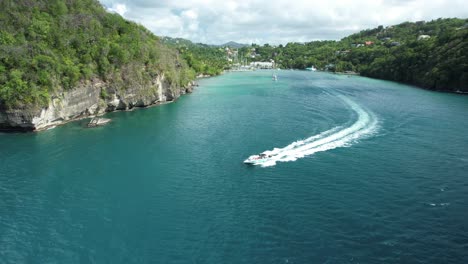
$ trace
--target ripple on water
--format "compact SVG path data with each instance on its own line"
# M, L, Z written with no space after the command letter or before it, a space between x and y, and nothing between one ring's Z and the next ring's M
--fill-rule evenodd
M113 125L96 130L84 130L79 123L71 123L42 133L0 136L0 262L17 263L207 263L468 263L466 252L468 237L466 225L468 199L466 169L468 165L467 147L466 98L422 91L392 83L358 77L344 78L330 74L280 70L278 83L271 83L271 72L258 71L253 73L229 74L203 81L194 94L181 98L177 103L133 112L111 114ZM361 116L378 119L378 133L339 148L332 148L267 168L246 166L241 162L251 154L286 146L336 127L341 131L354 125ZM336 96L343 95L364 110L364 116ZM346 137L339 134L323 144Z

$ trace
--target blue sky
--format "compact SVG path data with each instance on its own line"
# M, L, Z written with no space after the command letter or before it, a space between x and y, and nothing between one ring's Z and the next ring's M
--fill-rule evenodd
M306 1L284 0L245 0L241 1L225 0L182 0L178 1L164 0L99 0L109 11L118 13L127 19L134 21L143 25L159 36L181 37L197 42L212 44L220 44L231 41L262 44L266 43L277 44L291 42L302 42L316 40L336 40L364 29L372 28L382 25L386 26L408 21L430 20L442 17L451 17L468 18L468 4L466 0L371 0L324 0L318 1L312 0Z

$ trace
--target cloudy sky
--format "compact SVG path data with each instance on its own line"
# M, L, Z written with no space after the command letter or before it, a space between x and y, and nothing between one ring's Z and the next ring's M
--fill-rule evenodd
M363 29L373 28L382 25L386 26L408 21L430 20L442 17L451 17L468 18L468 0L325 0L311 0L307 1L289 0L116 0L99 0L109 11L118 13L127 19L140 23L159 36L181 37L197 42L212 44L220 44L231 41L262 44L266 43L277 44L291 42L302 42L314 40L336 40Z

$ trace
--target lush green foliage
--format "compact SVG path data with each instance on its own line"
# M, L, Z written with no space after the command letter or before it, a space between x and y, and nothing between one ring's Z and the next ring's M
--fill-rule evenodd
M0 8L0 106L17 107L24 105L45 105L54 91L62 88L69 89L77 85L80 81L98 78L109 81L115 89L124 89L134 81L149 82L162 71L176 87L186 85L196 75L179 56L177 51L162 44L159 39L142 26L125 20L117 14L107 13L97 0L1 0Z
M273 58L281 68L289 68L304 69L313 65L319 68L338 72L353 71L359 72L365 76L391 80L413 84L432 89L458 91L468 91L468 19L439 19L429 22L403 23L395 26L387 27L380 26L374 29L362 31L345 38L340 41L317 41L306 43L289 43L284 46L273 47L267 44L262 46L254 45L240 49L239 53L247 56L252 53L252 47L258 55L254 60L268 61ZM427 35L431 38L417 40L420 35ZM364 44L369 41L374 43L368 45Z
M107 81L115 90L124 89L135 82L150 82L157 75L164 72L170 82L176 86L184 86L198 74L218 75L229 66L224 48L192 43L188 40L167 38L162 41L142 26L125 20L117 14L107 13L97 0L1 0L0 8L0 107L17 107L47 104L52 94L61 89L70 89L82 81L97 78ZM290 43L276 47L266 44L262 46L255 45L239 48L239 55L253 61L264 61L275 60L280 67L302 69L312 66L337 72L355 71L367 76L415 84L432 89L468 91L468 24L466 19L440 19L430 22L404 23L391 27L380 26L375 29L362 31L338 41L317 41L306 43ZM431 38L418 40L419 35L429 35ZM371 45L362 45L367 41L373 41ZM101 97L106 98L108 93L102 92ZM251 58L253 52L257 57Z
M221 74L224 70L228 68L229 66L228 60L226 59L226 55L223 48L197 43L192 43L191 41L179 38L174 38L164 37L163 42L178 49L180 53L187 62L190 67L194 69L197 74L217 75Z

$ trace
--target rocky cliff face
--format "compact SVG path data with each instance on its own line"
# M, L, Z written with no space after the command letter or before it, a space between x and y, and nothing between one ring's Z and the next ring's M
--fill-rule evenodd
M94 80L81 83L73 89L68 91L59 91L54 95L46 108L0 109L0 130L15 131L31 131L42 130L52 126L59 125L76 119L105 114L103 113L119 110L128 110L137 107L143 107L175 100L182 94L192 91L193 82L186 87L172 87L162 74L156 78L150 83L136 83L130 87L119 90L114 89L111 85L100 80Z

